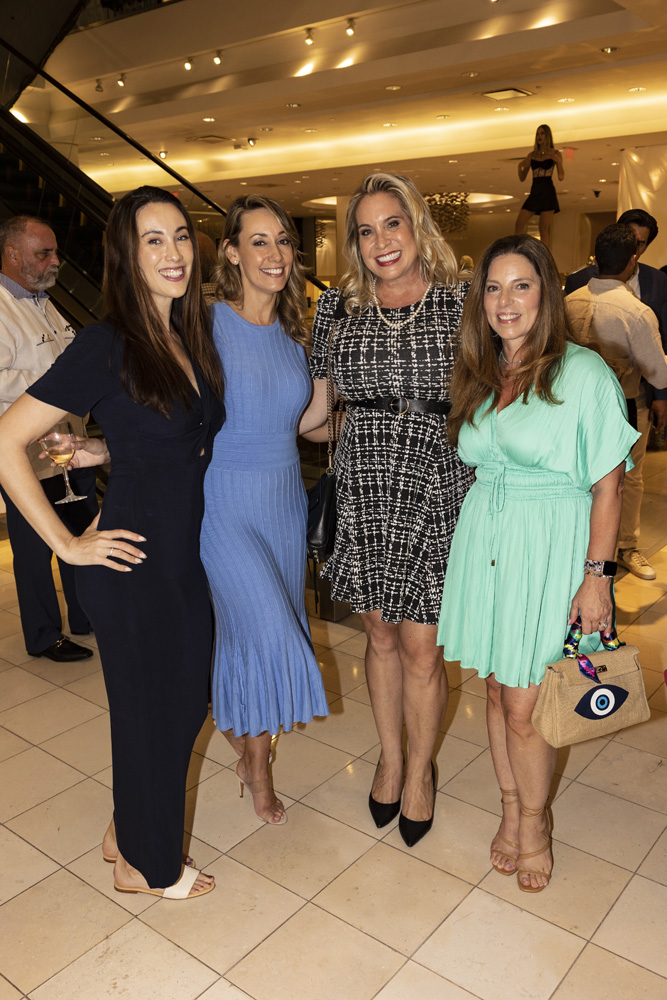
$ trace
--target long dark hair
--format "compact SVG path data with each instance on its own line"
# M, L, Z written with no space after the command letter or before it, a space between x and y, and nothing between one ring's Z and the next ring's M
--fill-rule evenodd
M232 264L225 253L228 244L237 248L245 214L260 209L266 209L276 218L291 243L293 251L293 261L287 284L278 294L276 300L277 315L284 332L299 345L306 346L310 343L310 332L306 322L305 271L300 258L298 234L291 218L278 202L257 194L249 194L236 199L230 206L227 213L224 230L218 253L219 262L215 274L217 296L243 307L243 287L240 269Z
M521 363L513 373L516 380L516 396L523 395L523 403L527 402L532 391L548 403L559 404L553 389L568 342L582 343L571 328L564 305L560 279L554 259L546 246L532 236L523 234L502 237L488 247L474 273L464 306L461 325L459 353L454 368L450 385L452 408L448 418L449 442L456 443L463 422L473 422L474 413L485 401L489 401L488 413L498 405L502 389L498 357L503 344L488 324L484 307L484 293L490 264L498 257L515 254L525 257L533 266L540 280L541 299L537 317L527 339Z
M171 414L174 402L180 402L187 411L192 407L192 387L185 373L171 352L165 338L164 327L138 262L139 238L136 219L139 209L157 203L175 206L183 216L193 248L193 262L190 280L185 295L174 300L171 310L171 324L179 335L193 363L218 398L222 399L223 385L220 361L213 344L210 317L201 292L201 268L196 236L190 219L183 206L172 194L151 186L143 186L126 194L113 206L106 231L105 267L103 288L106 314L124 345L121 369L121 379L127 392L134 400L167 416Z

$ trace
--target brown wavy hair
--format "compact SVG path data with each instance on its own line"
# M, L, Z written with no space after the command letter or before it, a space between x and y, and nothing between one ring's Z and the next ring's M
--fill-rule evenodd
M292 245L294 257L286 287L277 295L277 315L283 330L295 342L305 347L310 344L311 336L306 320L305 271L301 259L298 234L291 218L278 202L257 194L248 194L235 200L228 209L223 235L218 252L218 265L214 274L217 297L243 307L243 287L240 269L232 264L226 254L227 244L237 248L245 214L260 209L266 209L276 218Z
M222 400L223 388L221 364L213 343L210 316L201 292L201 269L196 237L192 223L182 204L171 194L153 186L143 186L126 194L113 207L107 224L103 289L106 316L123 342L121 379L128 394L136 401L169 417L176 401L188 411L192 406L192 384L168 347L163 324L141 270L138 260L140 242L136 219L139 210L151 204L173 205L183 216L193 248L193 266L185 296L173 300L171 311L171 324L180 337L194 367L198 369L216 396Z
M450 443L455 444L463 422L474 423L475 411L488 400L487 414L497 407L502 389L499 362L502 341L489 325L484 308L484 293L490 264L499 257L512 254L523 255L532 265L540 278L541 299L537 317L525 343L522 362L513 373L516 379L516 397L523 395L523 404L527 403L532 391L547 402L556 405L562 402L555 397L553 388L568 342L583 343L571 328L565 309L560 279L554 259L546 246L532 236L523 234L507 236L497 240L487 248L475 270L464 306L461 325L459 354L455 363L449 390L452 406L448 419L448 432Z
M420 275L426 284L442 283L454 289L461 278L455 253L442 235L432 216L428 205L412 181L404 176L381 172L368 175L352 196L346 214L343 253L349 265L340 282L340 286L346 298L346 309L348 313L357 313L365 310L372 302L372 275L364 263L360 248L356 213L361 200L368 195L387 193L396 198L402 209L410 220L420 262Z

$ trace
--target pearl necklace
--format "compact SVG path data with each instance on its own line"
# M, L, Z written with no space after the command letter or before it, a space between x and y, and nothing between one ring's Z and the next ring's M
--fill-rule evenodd
M499 355L499 360L510 366L514 366L522 364L522 360L515 361L511 361L505 358L502 349Z
M422 309L424 305L426 297L432 286L431 284L427 285L426 289L416 308L410 313L406 319L399 321L392 321L386 318L382 311L375 292L376 284L376 278L372 277L372 298L375 305L376 311L381 321L388 327L393 330L398 330L413 322Z

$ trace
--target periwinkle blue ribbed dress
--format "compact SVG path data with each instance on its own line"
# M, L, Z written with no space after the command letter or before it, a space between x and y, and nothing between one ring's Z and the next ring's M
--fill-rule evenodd
M306 500L296 443L297 424L310 396L311 384L304 350L285 334L278 321L267 327L246 322L227 303L216 303L213 308L215 343L224 365L226 422L214 441L213 456L205 478L205 512L201 535L201 557L208 576L215 617L216 633L212 689L213 717L219 730L233 729L236 735L289 730L295 722L308 722L315 715L329 714L319 668L313 652L304 604Z

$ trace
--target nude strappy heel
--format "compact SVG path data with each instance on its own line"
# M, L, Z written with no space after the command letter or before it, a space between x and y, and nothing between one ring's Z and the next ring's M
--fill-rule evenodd
M495 853L500 854L500 862L495 862L491 861L492 866L500 875L509 876L515 874L518 869L515 858L495 848ZM503 805L513 804L519 800L519 793L517 789L501 789L501 801ZM511 841L499 833L494 836L494 840L500 840L508 846L519 850L519 844ZM501 866L503 861L509 861L515 866L509 870Z
M551 878L551 873L528 868L524 867L520 862L523 860L534 858L548 851L551 853L552 846L551 829L552 829L551 818L546 806L536 809L532 809L525 807L520 802L520 811L523 816L532 817L547 813L548 829L547 839L541 848L536 851L527 853L520 853L518 857L517 882L520 890L525 892L534 893L541 892L548 884ZM521 880L521 875L532 875L544 877L547 881L545 885L535 887L530 885L524 885Z

